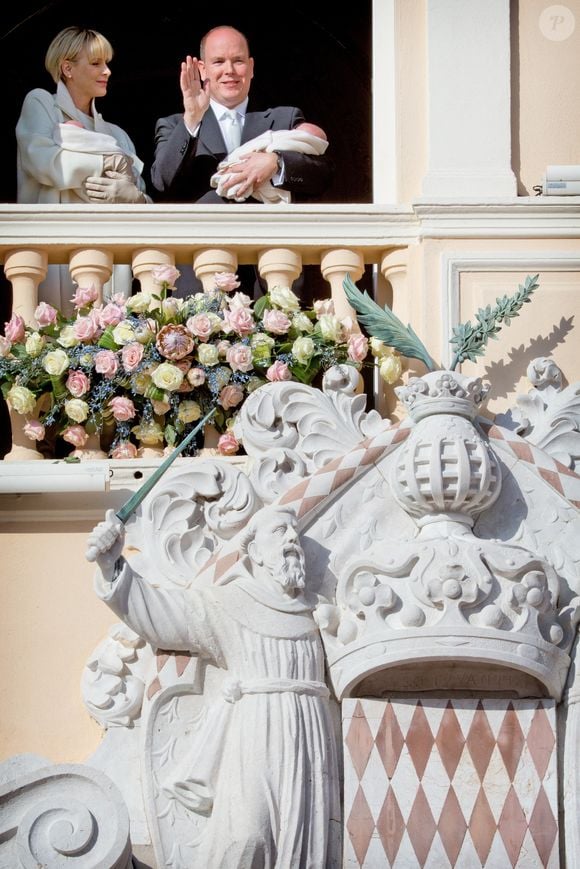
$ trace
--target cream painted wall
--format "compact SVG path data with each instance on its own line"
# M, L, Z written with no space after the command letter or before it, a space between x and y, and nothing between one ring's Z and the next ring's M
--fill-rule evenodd
M398 174L397 181L397 201L404 203L411 201L420 195L423 178L427 171L427 98L426 94L427 78L426 10L426 0L398 0L395 7L396 17L396 94L397 110L396 141Z
M518 180L519 195L533 194L533 186L540 183L547 164L580 164L580 122L579 99L580 69L580 0L566 0L560 5L575 17L575 29L569 37L560 41L549 37L560 31L564 35L567 23L541 13L555 5L545 0L512 0L512 118L513 168Z
M80 681L83 668L96 645L106 636L108 628L116 620L111 612L95 595L92 588L93 567L84 559L86 538L94 522L0 524L0 543L2 554L0 590L0 655L1 667L0 690L0 761L18 753L36 753L54 762L82 762L95 750L101 738L101 729L90 717L81 700Z

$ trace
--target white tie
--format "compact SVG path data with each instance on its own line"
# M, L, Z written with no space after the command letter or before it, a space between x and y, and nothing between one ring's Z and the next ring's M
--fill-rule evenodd
M238 113L234 111L227 111L222 117L223 123L222 130L227 148L227 153L229 154L240 145L241 139L241 126Z

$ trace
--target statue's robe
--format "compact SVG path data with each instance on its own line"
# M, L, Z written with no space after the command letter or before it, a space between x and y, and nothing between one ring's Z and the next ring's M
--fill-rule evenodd
M136 575L126 562L112 585L97 574L96 591L123 621L155 648L194 651L226 670L221 697L214 701L177 780L166 785L187 808L209 814L199 845L199 866L221 869L320 869L340 866L340 809L336 728L324 679L324 651L312 613L304 598L290 599L279 586L262 589L247 575L224 586L201 590L156 588Z

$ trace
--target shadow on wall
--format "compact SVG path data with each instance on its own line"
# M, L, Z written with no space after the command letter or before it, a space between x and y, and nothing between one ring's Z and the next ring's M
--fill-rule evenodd
M108 95L97 103L106 119L119 124L130 134L147 168L152 162L155 119L182 110L178 76L180 61L188 54L198 55L199 38L214 25L231 24L247 34L256 66L251 98L257 106L296 105L302 109L307 119L324 127L331 143L329 151L337 167L335 183L321 201L328 202L362 203L371 201L371 2L367 0L341 8L329 0L299 0L273 16L271 5L251 4L245 15L238 2L222 2L216 15L199 3L169 3L155 9L154 14L145 16L141 3L134 0L101 8L92 5L89 12L69 0L33 7L27 1L9 6L0 14L0 46L10 85L5 91L3 109L6 131L14 130L25 93L37 86L53 91L54 84L44 69L44 56L50 41L62 27L74 24L95 28L109 38L115 51ZM0 201L13 202L16 198L15 172L6 171L17 162L14 136L3 136L3 172L0 178Z

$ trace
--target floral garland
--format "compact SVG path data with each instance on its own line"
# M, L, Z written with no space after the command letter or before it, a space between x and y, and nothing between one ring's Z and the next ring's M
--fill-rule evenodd
M219 454L232 455L240 449L231 427L246 396L266 382L294 380L310 384L319 373L336 364L351 364L360 369L373 354L378 359L381 377L392 384L401 376L401 359L380 341L364 337L350 320L339 321L329 300L315 302L312 308L303 310L296 295L289 288L274 288L255 302L242 292L236 274L217 273L214 290L181 299L169 296L180 273L172 266L159 266L152 273L160 294L138 293L128 298L116 296L102 304L94 287L77 288L72 301L76 313L70 318L43 301L35 310L36 328L26 327L22 318L14 313L0 339L0 385L10 408L26 417L24 432L32 440L43 441L49 427L74 448L82 450L91 433L109 434L109 455L114 458L136 458L138 444L173 448L211 408L215 409L213 423L221 434L218 445Z

